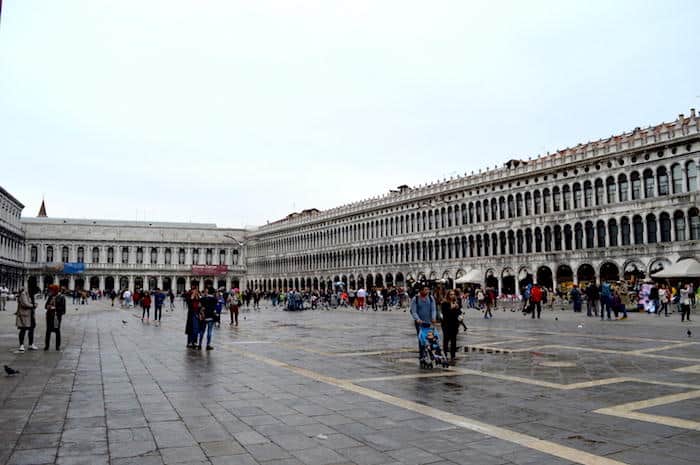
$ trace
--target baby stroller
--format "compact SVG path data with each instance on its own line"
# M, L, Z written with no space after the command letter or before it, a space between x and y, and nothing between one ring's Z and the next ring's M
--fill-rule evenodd
M435 366L441 366L445 368L449 366L449 364L441 349L439 334L437 330L427 323L422 323L418 336L420 349L419 358L421 368L427 368L431 369Z

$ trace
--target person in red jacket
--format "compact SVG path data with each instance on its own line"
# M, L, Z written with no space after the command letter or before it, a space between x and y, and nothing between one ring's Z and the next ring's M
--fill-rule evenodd
M540 319L541 312L542 296L542 289L538 284L534 284L530 292L530 301L532 313L532 318L535 319L535 311L537 314L537 318Z
M147 322L150 317L151 297L149 293L145 292L141 299L142 313L142 322L146 317Z

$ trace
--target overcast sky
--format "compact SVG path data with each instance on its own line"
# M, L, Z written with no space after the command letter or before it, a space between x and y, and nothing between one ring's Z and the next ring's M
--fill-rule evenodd
M35 216L44 194L49 216L174 221L215 222L223 226L259 225L305 208L325 209L383 193L400 184L414 185L497 164L514 157L526 158L642 126L668 121L700 105L700 3L696 1L483 1L351 1L5 0L0 21L0 184L26 205L24 216Z

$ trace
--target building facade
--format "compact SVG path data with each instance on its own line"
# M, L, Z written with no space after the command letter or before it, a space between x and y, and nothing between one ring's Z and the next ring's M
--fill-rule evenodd
M245 230L218 228L213 224L205 224L66 219L39 217L22 219L25 238L25 285L30 289L43 289L50 284L58 284L70 289L96 289L107 290L157 288L181 292L192 285L230 288L245 285L245 249L242 242L245 237Z
M0 186L0 285L14 291L21 285L23 275L24 253L24 247L23 233L21 223L21 215L24 205L14 198L11 194Z
M260 228L248 234L247 285L263 289L310 288L321 289L341 280L351 288L379 286L401 286L424 279L442 279L451 283L471 269L478 269L485 283L507 294L517 294L526 282L536 282L554 288L592 281L642 278L682 258L700 255L700 233L698 164L700 160L700 120L692 109L689 117L680 115L675 121L576 146L534 160L512 160L501 167L413 188L402 186L386 195L321 212L309 211Z

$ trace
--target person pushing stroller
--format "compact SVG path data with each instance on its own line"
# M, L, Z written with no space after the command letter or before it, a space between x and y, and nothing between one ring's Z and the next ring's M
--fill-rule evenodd
M410 307L410 312L414 322L418 338L419 352L419 358L421 362L422 367L425 353L425 346L421 341L421 329L424 327L429 328L436 323L437 312L435 299L429 293L429 288L423 285L417 295L411 300Z

